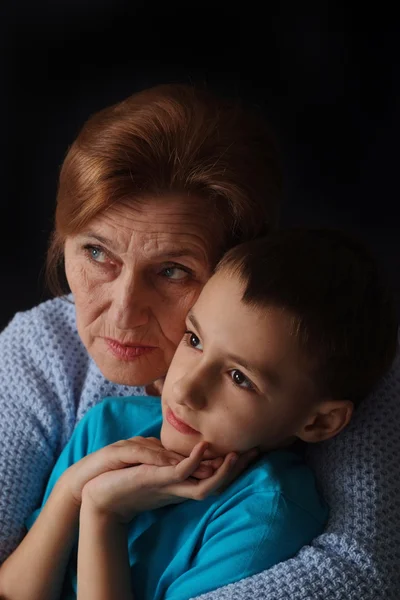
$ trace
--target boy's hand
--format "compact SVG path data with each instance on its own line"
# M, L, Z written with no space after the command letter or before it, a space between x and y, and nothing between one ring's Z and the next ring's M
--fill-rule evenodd
M187 499L201 500L227 486L238 474L238 466L240 473L255 456L257 452L251 451L239 457L234 453L230 453L226 456L218 469L208 478L200 480L193 477L200 465L207 446L207 442L201 442L195 446L190 456L184 459L175 465L157 465L143 464L130 468L104 473L86 484L83 491L82 501L86 509L99 515L116 519L121 522L128 522L137 514L144 511L159 508L166 505L179 503Z
M64 483L71 492L73 500L78 506L81 504L82 490L87 483L98 476L111 471L116 471L140 465L152 465L158 467L163 467L177 465L185 458L177 453L166 450L157 438L144 438L139 436L129 439L116 442L88 455L67 469L62 478ZM221 465L223 459L218 458L211 461L205 461L205 465L199 465L193 475L198 478L206 478L213 474L215 469Z

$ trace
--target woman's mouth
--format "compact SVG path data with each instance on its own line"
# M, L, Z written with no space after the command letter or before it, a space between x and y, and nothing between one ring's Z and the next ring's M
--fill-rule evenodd
M107 345L110 350L115 357L121 360L126 361L132 361L138 358L155 350L158 347L151 346L131 344L123 344L114 339L108 338L104 338Z
M171 426L172 425L178 432L188 435L198 434L199 432L188 425L177 417L169 407L168 407L166 411L165 418Z

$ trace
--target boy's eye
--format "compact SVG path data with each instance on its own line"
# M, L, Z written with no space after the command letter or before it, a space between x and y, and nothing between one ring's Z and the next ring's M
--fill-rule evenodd
M201 344L199 339L194 333L190 331L186 331L185 334L186 334L189 345L197 349L202 349Z
M247 389L254 389L254 387L250 380L239 370L235 369L230 372L230 373L232 380L234 384L240 387Z

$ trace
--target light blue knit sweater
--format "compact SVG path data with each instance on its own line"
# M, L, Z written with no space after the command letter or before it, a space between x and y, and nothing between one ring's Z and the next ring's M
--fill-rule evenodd
M331 507L331 516L326 532L292 559L258 575L202 596L201 600L376 600L381 599L396 600L400 599L400 357L399 353L393 368L377 390L362 406L348 429L336 439L311 448L310 460L321 482L325 496ZM76 423L89 408L106 396L143 394L143 389L116 385L106 381L86 352L77 334L73 304L57 298L28 311L18 314L0 336L0 559L4 559L15 547L21 538L23 521L39 503L47 477L60 451L70 436Z

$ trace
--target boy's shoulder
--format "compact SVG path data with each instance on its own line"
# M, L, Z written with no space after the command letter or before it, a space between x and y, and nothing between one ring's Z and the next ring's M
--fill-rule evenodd
M300 454L289 450L276 450L263 455L223 492L221 499L225 508L233 504L239 504L250 498L252 504L259 506L259 512L262 513L267 502L274 500L281 506L291 507L297 511L307 513L318 521L325 523L327 516L327 507L318 488L317 482L313 472Z
M158 437L160 432L162 420L161 402L159 397L143 396L105 397L101 402L89 410L81 421L80 428L95 432L96 446L100 446L137 436L150 437Z

